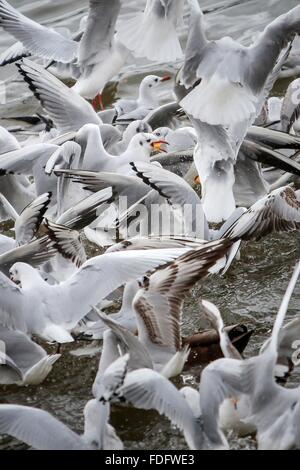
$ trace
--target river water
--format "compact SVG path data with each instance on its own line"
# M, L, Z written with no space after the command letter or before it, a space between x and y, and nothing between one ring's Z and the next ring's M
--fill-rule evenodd
M224 278L214 278L195 289L186 303L184 317L184 333L189 334L202 329L197 303L200 296L216 303L223 314L226 324L246 323L250 328L255 328L255 333L246 351L248 356L256 353L269 334L277 310L291 274L295 261L300 255L300 237L298 233L271 236L258 243L244 243L240 261L236 262ZM16 387L0 387L0 402L22 404L42 408L49 411L79 433L83 430L82 411L87 400L91 398L91 389L99 359L76 358L70 355L68 347L47 380L39 387L20 388ZM247 44L270 20L298 4L298 0L215 0L202 0L201 5L206 14L206 20L210 38L217 38L228 35ZM115 407L112 411L112 422L127 449L186 449L186 444L180 433L171 427L169 422L156 413ZM11 0L11 4L32 18L52 27L76 30L82 15L86 12L88 2L80 0L38 0L34 1L20 0ZM148 64L140 60L126 66L114 84L107 89L106 102L112 102L119 96L135 97L138 81L148 72L176 71L178 67L161 64ZM18 80L14 65L0 70L0 80L8 80L8 102L6 106L0 105L0 116L5 117L32 113L39 107L26 87ZM196 387L199 381L200 367L183 373L176 382L180 386L188 384ZM300 283L298 283L288 314L288 320L300 313ZM230 441L233 448L256 448L253 439L240 439L231 435ZM21 449L25 446L10 438L0 437L0 449ZM12 38L1 30L0 35L0 52L13 43ZM124 12L144 3L138 0L128 0ZM300 375L296 369L289 386L300 385ZM280 95L288 83L284 82L276 86L275 93ZM183 41L186 35L186 27L181 30Z

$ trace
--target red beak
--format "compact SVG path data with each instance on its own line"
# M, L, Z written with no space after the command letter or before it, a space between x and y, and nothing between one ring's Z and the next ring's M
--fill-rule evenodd
M173 78L169 75L165 75L165 76L161 78L161 82L163 82L171 80Z

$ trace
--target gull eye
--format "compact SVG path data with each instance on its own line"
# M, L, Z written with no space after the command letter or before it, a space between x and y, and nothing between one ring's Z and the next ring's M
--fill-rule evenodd
M156 78L155 80L156 84L158 82L158 78Z
M139 133L140 131L139 127L136 128L136 133Z
M146 143L147 141L147 143L151 143L151 139L147 139Z

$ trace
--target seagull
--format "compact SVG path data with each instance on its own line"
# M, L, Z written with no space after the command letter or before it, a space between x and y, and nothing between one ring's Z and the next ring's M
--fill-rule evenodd
M74 137L75 142L79 145L82 150L78 162L74 157L73 159L80 169L84 170L104 172L116 172L122 174L130 173L129 163L133 161L141 161L150 162L150 157L152 152L162 150L163 145L167 145L166 141L160 140L152 134L144 133L134 134L125 151L119 155L111 155L104 147L99 126L92 124L85 124ZM61 155L61 151L59 149L57 153L46 166L46 173L51 174L56 164ZM71 151L67 153L72 155L80 152L74 152L71 147Z
M168 142L168 153L175 152L185 151L189 149L194 149L197 144L197 136L195 130L191 127L182 127L178 129L174 130L167 127L156 128L153 134L159 138Z
M129 348L130 360L130 368L145 367L146 364L168 378L180 375L189 354L188 346L183 347L182 343L181 330L184 297L189 292L196 282L208 275L210 270L231 246L232 242L223 240L217 242L207 243L203 246L190 251L163 269L159 269L149 277L145 277L140 284L140 288L133 300L133 308L137 317L138 340L129 330L109 317L99 312L100 319L109 327L123 345L125 343L125 348ZM104 361L108 361L107 356L104 352ZM113 345L111 341L109 349L113 350ZM104 348L105 346L106 336L104 336Z
M89 260L72 276L67 280L57 285L49 285L41 276L39 272L27 264L23 263L17 263L10 268L10 279L0 272L0 281L1 299L0 303L1 311L0 323L3 323L3 316L7 323L16 321L16 316L20 317L25 325L25 333L29 335L35 334L47 341L54 341L60 344L74 341L70 331L76 327L77 323L89 313L92 305L96 305L104 298L116 289L130 280L136 279L150 270L175 258L182 254L182 250L157 250L145 252L123 253L112 253L98 256ZM63 315L61 315L61 308L63 304Z
M41 66L25 58L18 66L19 72L29 86L30 90L32 91L54 123L61 134L77 131L86 124L96 124L100 126L103 122L94 110L90 103L76 93L73 89L68 87Z
M120 99L113 105L117 113L116 123L126 123L135 120L142 120L153 110L159 106L159 102L158 91L161 84L171 80L171 76L167 75L161 77L154 75L147 75L141 82L139 89L139 95L137 100Z
M173 426L182 431L189 448L192 450L198 450L206 448L206 441L201 422L193 413L187 401L181 392L167 379L159 373L148 368L143 368L127 373L123 385L116 390L114 399L131 404L136 408L147 410L157 410L159 414L167 417Z
M77 81L73 89L77 93L87 99L93 99L101 94L107 82L120 71L127 59L129 52L114 36L116 23L121 5L120 0L113 0L108 3L102 0L94 0L89 2L89 13L85 30L79 42L63 36L57 32L41 25L23 15L11 6L7 1L1 0L0 5L0 26L6 31L14 36L30 54L55 62L72 65L73 74Z
M270 24L255 43L249 47L245 47L227 37L214 41L209 41L205 35L203 14L197 0L189 0L191 11L190 27L184 65L177 77L177 93L182 107L189 117L197 133L198 144L195 150L194 159L202 185L202 199L204 211L209 222L219 224L231 215L236 206L233 190L235 179L234 168L239 150L249 128L260 113L272 85L279 74L281 62L285 56L284 48L300 29L300 7L296 7Z
M15 220L14 230L15 236L15 240L0 234L0 255L18 246L24 245L33 240L37 233L43 220L44 215L48 209L51 199L51 193L45 193L37 198L24 209L20 215L11 207L11 218Z
M183 22L183 12L184 0L147 0L146 6L143 12L138 11L130 18L125 18L119 21L117 26L118 32L118 36L125 46L137 57L145 57L152 61L167 62L174 62L183 58L183 55L176 28Z
M122 386L125 377L127 372L128 354L126 356L110 366L100 378L97 374L97 381L93 387L93 392L94 398L86 403L84 410L84 432L81 436L74 432L68 427L56 418L46 411L30 407L15 405L0 405L0 434L6 434L12 436L37 450L123 450L123 444L116 434L115 429L109 424L110 410L110 403L102 397L110 398L118 387Z
M300 262L298 262L282 302L276 318L270 342L260 355L243 361L236 359L222 359L214 362L205 369L202 374L200 388L200 403L205 431L210 439L221 438L221 432L218 425L218 415L219 407L225 399L235 396L247 395L249 400L249 413L245 422L255 425L257 429L257 436L258 448L262 450L283 450L300 447L299 434L297 430L299 403L299 390L284 388L274 381L275 369L278 358L279 340L279 334L285 318L290 299L300 274Z
M256 108L268 78L272 71L281 52L296 33L300 33L300 7L297 6L270 23L256 41L250 47L245 47L227 37L214 41L209 41L206 37L204 27L204 18L196 0L190 0L191 14L196 14L192 19L195 29L192 33L198 37L191 35L188 42L185 63L179 78L186 88L194 88L181 102L182 107L189 114L205 123L215 126L220 125L228 127L256 117Z

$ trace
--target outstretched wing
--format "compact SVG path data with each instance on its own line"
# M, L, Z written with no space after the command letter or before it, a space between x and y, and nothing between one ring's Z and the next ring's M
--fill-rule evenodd
M43 218L49 206L51 200L52 194L48 192L42 195L37 198L31 203L26 207L17 219L15 225L15 232L16 240L20 246L21 245L28 243L33 239L37 232L42 222Z
M120 0L110 0L108 3L107 0L90 0L89 4L90 6L87 22L87 27L80 42L78 57L79 65L85 67L97 63L103 55L109 54L112 44L115 28L121 5Z
M277 232L299 230L300 226L300 191L295 192L292 188L288 187L279 188L257 202L236 221L227 231L223 237L229 237L233 239L242 239L247 240L254 239L258 240L267 235L273 232Z
M199 434L195 440L196 435L202 432L200 427L197 428L194 416L191 409L181 394L171 382L155 371L148 369L141 369L129 373L126 377L123 386L119 389L118 394L132 404L137 408L148 410L154 409L159 413L167 417L171 423L184 432L190 443L200 439Z
M8 274L9 270L16 262L20 262L27 263L34 267L38 267L48 261L55 256L60 248L58 245L59 241L54 243L48 236L44 236L33 241L27 244L17 247L1 255L0 256L0 269L3 273Z
M85 445L83 440L66 426L55 418L51 416L48 412L29 407L14 405L0 405L0 433L10 435L38 450L87 450L88 446Z
M300 6L296 6L295 8L277 18L267 26L262 34L254 45L248 50L247 59L249 67L245 72L245 76L247 81L254 93L258 93L264 86L268 77L272 70L281 52L294 37L294 35L300 32Z
M148 278L144 279L143 283L134 300L133 305L137 314L139 337L142 343L148 345L150 343L165 346L173 353L181 349L181 334L182 308L185 296L198 281L203 278L209 273L209 269L215 264L218 259L223 257L229 246L227 241L222 240L217 242L209 243L184 255L163 269L158 270Z
M91 123L100 125L102 122L90 104L73 90L65 85L41 66L25 58L22 64L18 66L20 72L24 79L28 84L30 89L58 128L61 133L65 133L78 130L85 124Z
M21 42L16 42L18 43L15 43L10 47L6 50L0 54L0 67L6 65L11 64L25 57L27 57L31 55L31 54L27 49Z
M53 60L64 63L68 63L75 59L77 54L78 44L74 41L65 37L53 30L43 26L20 13L4 0L0 0L0 26L4 28L9 33L13 35L17 40L21 42L28 51L33 54L46 59Z
M89 313L92 307L96 305L109 294L130 280L135 280L144 275L149 271L168 262L172 261L187 251L183 249L172 250L158 250L112 253L102 255L91 259L84 264L78 272L74 274L71 278L57 286L48 286L51 291L48 300L49 310L52 320L57 323L64 325L69 329L73 328L85 315Z

